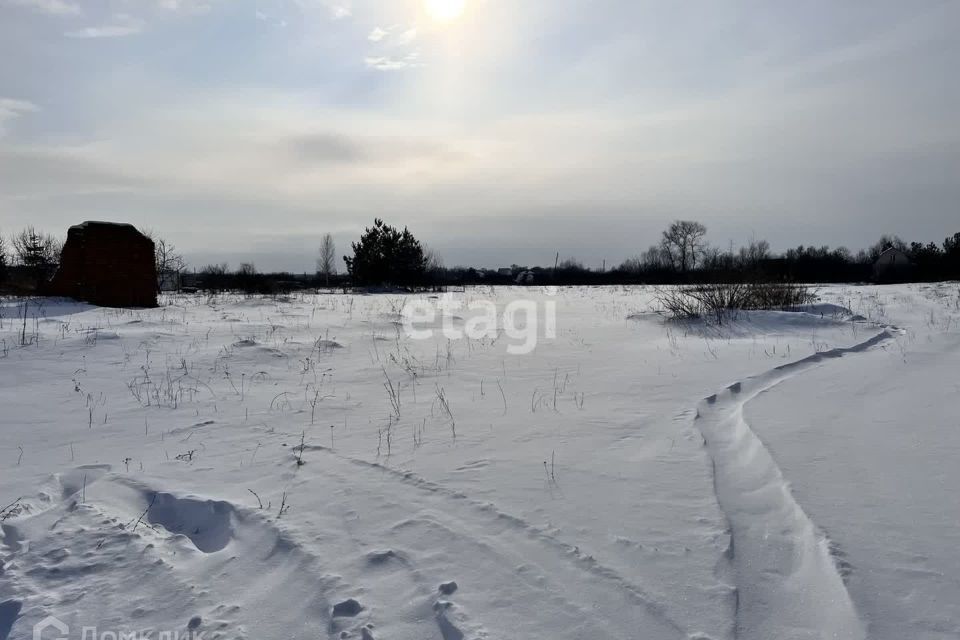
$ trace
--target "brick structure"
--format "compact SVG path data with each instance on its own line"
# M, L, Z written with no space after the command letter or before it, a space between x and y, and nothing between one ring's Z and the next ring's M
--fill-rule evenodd
M157 277L154 258L154 242L129 224L98 222L85 222L70 228L63 249L59 268L49 286L49 293L110 307L156 307Z

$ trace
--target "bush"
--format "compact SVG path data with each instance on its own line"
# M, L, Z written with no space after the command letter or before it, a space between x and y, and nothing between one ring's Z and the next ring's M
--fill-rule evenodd
M670 287L662 290L657 297L658 302L672 318L685 319L709 317L721 325L724 318L741 310L779 310L795 308L813 301L814 296L806 286L787 283L733 283L728 283Z
M811 303L815 300L815 296L806 286L789 283L751 283L748 287L745 309L764 310L789 310Z

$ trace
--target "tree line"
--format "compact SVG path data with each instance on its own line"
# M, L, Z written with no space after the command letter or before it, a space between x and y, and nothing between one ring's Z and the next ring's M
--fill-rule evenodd
M660 242L636 258L626 261L616 269L620 273L639 277L651 282L681 283L685 282L706 283L749 277L761 280L786 280L802 282L853 282L874 280L877 276L873 268L883 252L892 249L902 252L910 263L901 268L886 273L885 278L918 281L954 279L960 277L960 232L946 238L941 244L913 242L909 244L897 236L882 235L876 243L855 253L845 247L815 246L798 246L779 254L772 252L766 240L753 239L737 249L732 244L725 249L710 245L706 240L707 228L700 223L689 221L676 221L663 232Z
M610 268L591 269L575 258L555 259L553 266L523 266L515 264L506 269L492 270L460 266L447 268L436 254L420 242L409 229L392 227L378 217L351 246L351 254L342 256L347 273L339 273L336 246L330 233L324 235L319 247L315 273L308 278L284 274L261 274L253 263L243 263L234 271L226 263L206 265L187 276L187 263L171 242L150 232L145 233L154 241L158 287L179 288L184 285L195 288L269 293L306 287L425 288L472 284L692 284L730 281L777 282L861 282L875 279L874 265L882 252L893 248L905 255L910 264L893 275L896 279L919 281L960 279L960 231L938 243L907 242L896 236L885 235L869 247L853 253L845 247L799 246L778 254L772 251L768 241L754 238L741 246L718 247L707 241L707 227L698 221L678 220L667 226L656 243L632 258ZM6 239L0 234L0 284L6 279L12 266L39 290L56 268L64 241L30 226Z
M661 233L660 240L638 255L610 268L591 269L573 257L560 261L558 255L553 267L512 265L507 273L491 273L468 267L455 267L424 275L428 282L473 284L485 282L544 284L706 284L721 282L808 282L931 281L960 279L960 232L946 238L940 243L906 242L897 236L883 235L872 245L855 253L845 247L815 246L799 246L780 253L773 252L768 241L755 238L736 248L731 242L725 249L708 243L706 226L696 221L677 220ZM881 254L888 249L896 249L904 254L909 262L905 267L886 272L878 277L874 267Z

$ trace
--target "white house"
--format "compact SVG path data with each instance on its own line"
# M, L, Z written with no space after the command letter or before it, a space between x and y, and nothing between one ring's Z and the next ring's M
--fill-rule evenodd
M902 277L910 268L912 264L908 256L902 251L894 247L890 247L883 251L873 265L873 275L875 280L888 280Z

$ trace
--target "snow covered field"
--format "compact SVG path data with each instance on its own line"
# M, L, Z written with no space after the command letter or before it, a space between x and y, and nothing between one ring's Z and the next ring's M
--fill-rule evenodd
M69 630L47 629L42 638L138 634L264 639L676 638L681 639L957 639L960 630L960 286L946 284L819 288L820 303L806 312L754 312L720 326L669 322L655 314L652 288L472 288L453 297L465 303L489 299L501 310L514 300L529 299L542 311L556 302L556 338L542 338L531 354L509 353L516 337L411 339L402 328L403 296L167 297L159 310L116 310L51 300L22 311L22 301L4 302L0 341L0 640L31 638L36 624L53 615ZM455 328L471 319L464 309L447 312Z

